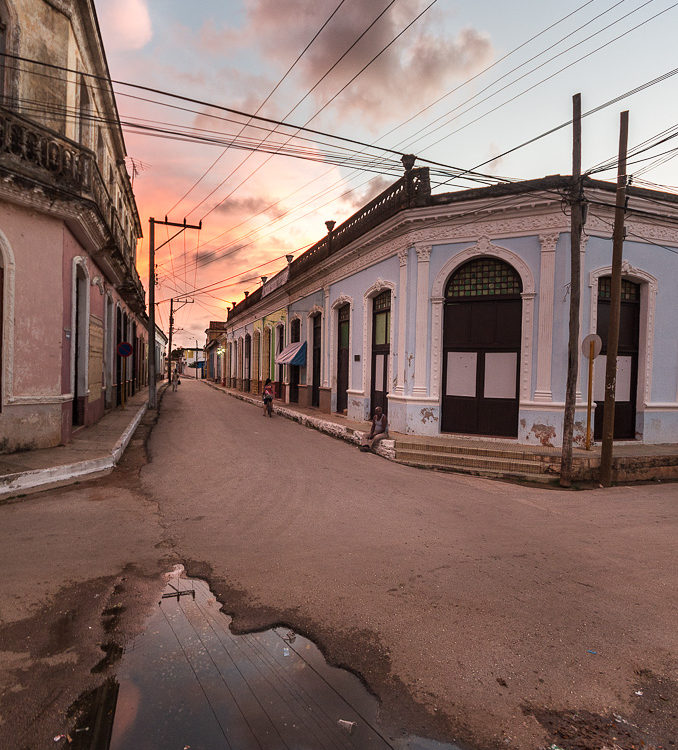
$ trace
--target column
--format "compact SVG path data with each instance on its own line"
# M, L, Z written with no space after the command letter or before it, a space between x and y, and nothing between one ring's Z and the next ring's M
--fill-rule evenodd
M429 265L431 250L431 245L427 246L416 246L417 260L417 289L415 335L415 366L413 396L426 396L428 392L426 379L427 371L427 348L429 325L428 317L429 309Z
M397 365L395 395L404 395L406 356L406 330L407 308L407 265L408 261L409 245L399 250L398 255L400 270L399 276L398 299L398 331L396 361Z
M534 401L541 402L552 402L551 373L553 334L555 263L555 249L559 233L545 235L540 235L541 251L539 296L538 341L536 385Z
M330 290L328 286L323 289L324 293L323 331L321 366L322 366L321 379L321 384L325 389L330 387L329 371L330 337L330 311L329 302Z

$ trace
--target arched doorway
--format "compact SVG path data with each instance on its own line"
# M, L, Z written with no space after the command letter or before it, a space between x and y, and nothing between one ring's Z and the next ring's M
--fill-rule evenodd
M634 439L636 435L636 403L638 376L640 305L641 285L622 278L615 399L614 418L614 439ZM611 276L605 276L598 279L597 333L603 342L600 356L595 361L594 399L596 403L594 423L594 438L598 440L602 438L605 390L605 377L611 295Z
M481 257L467 262L457 269L446 283L443 330L442 431L512 437L517 436L519 399L518 394L521 343L522 287L520 276L512 266L497 258Z
M341 413L347 409L348 403L347 391L348 387L349 365L350 358L349 353L350 329L350 304L346 303L339 308L337 312L337 392L336 411Z

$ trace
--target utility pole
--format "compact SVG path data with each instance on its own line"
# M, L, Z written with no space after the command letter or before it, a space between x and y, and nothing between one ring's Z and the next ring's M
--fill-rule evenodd
M149 246L149 319L148 342L148 363L149 385L149 395L148 408L154 411L157 407L156 367L155 352L155 246L154 248L155 239L154 235L155 225L154 219L150 217Z
M174 300L173 297L170 301L169 330L168 347L169 345L168 364L168 382L171 382L172 372L172 364L171 360L172 352L172 338L174 318L173 315L173 306Z
M600 482L605 487L611 486L612 457L614 430L617 359L620 322L621 290L621 270L625 227L626 193L627 177L626 170L628 131L628 110L620 113L620 125L618 170L613 237L611 287L610 314L607 341L605 392L600 473Z
M202 222L197 225L188 225L184 217L183 223L170 222L165 215L165 220L149 219L150 226L149 239L149 313L148 336L149 343L148 352L149 394L148 409L157 409L157 399L155 359L155 252L187 229L201 230ZM155 248L155 225L178 227L178 231L161 245ZM171 381L171 345L173 318L172 303L171 299L170 317L168 372Z
M579 333L581 262L582 204L581 151L581 94L574 94L573 99L573 136L572 159L572 179L570 203L571 222L570 241L570 298L569 321L568 361L563 429L560 481L561 486L570 487L572 475L572 452L579 356Z
M198 341L196 337L195 342L196 346L195 351L195 366L196 364L195 371L195 379L198 379Z

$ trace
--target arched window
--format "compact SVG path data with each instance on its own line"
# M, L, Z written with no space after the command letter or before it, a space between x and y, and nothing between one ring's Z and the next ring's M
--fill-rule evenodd
M446 298L461 298L491 296L495 297L518 296L522 290L521 280L516 270L502 260L494 258L478 258L465 263L451 276L446 289Z

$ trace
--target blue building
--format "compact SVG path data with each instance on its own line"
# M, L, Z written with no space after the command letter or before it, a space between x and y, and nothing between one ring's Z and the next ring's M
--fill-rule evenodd
M570 217L566 202L571 178L558 176L442 194L432 194L427 169L408 169L403 177L340 225L328 222L328 235L230 310L224 335L224 381L228 386L259 393L264 378L274 379L279 398L363 421L380 404L387 412L391 430L418 435L449 433L513 438L519 443L557 446L561 443L567 367L570 273ZM678 338L673 330L678 318L678 195L630 187L623 258L622 318L618 359L615 437L651 443L678 443ZM588 210L581 252L581 337L596 332L603 338L603 350L594 367L595 433L601 433L610 286L615 185L585 178L584 194ZM581 356L574 441L583 441L588 380L587 360Z

